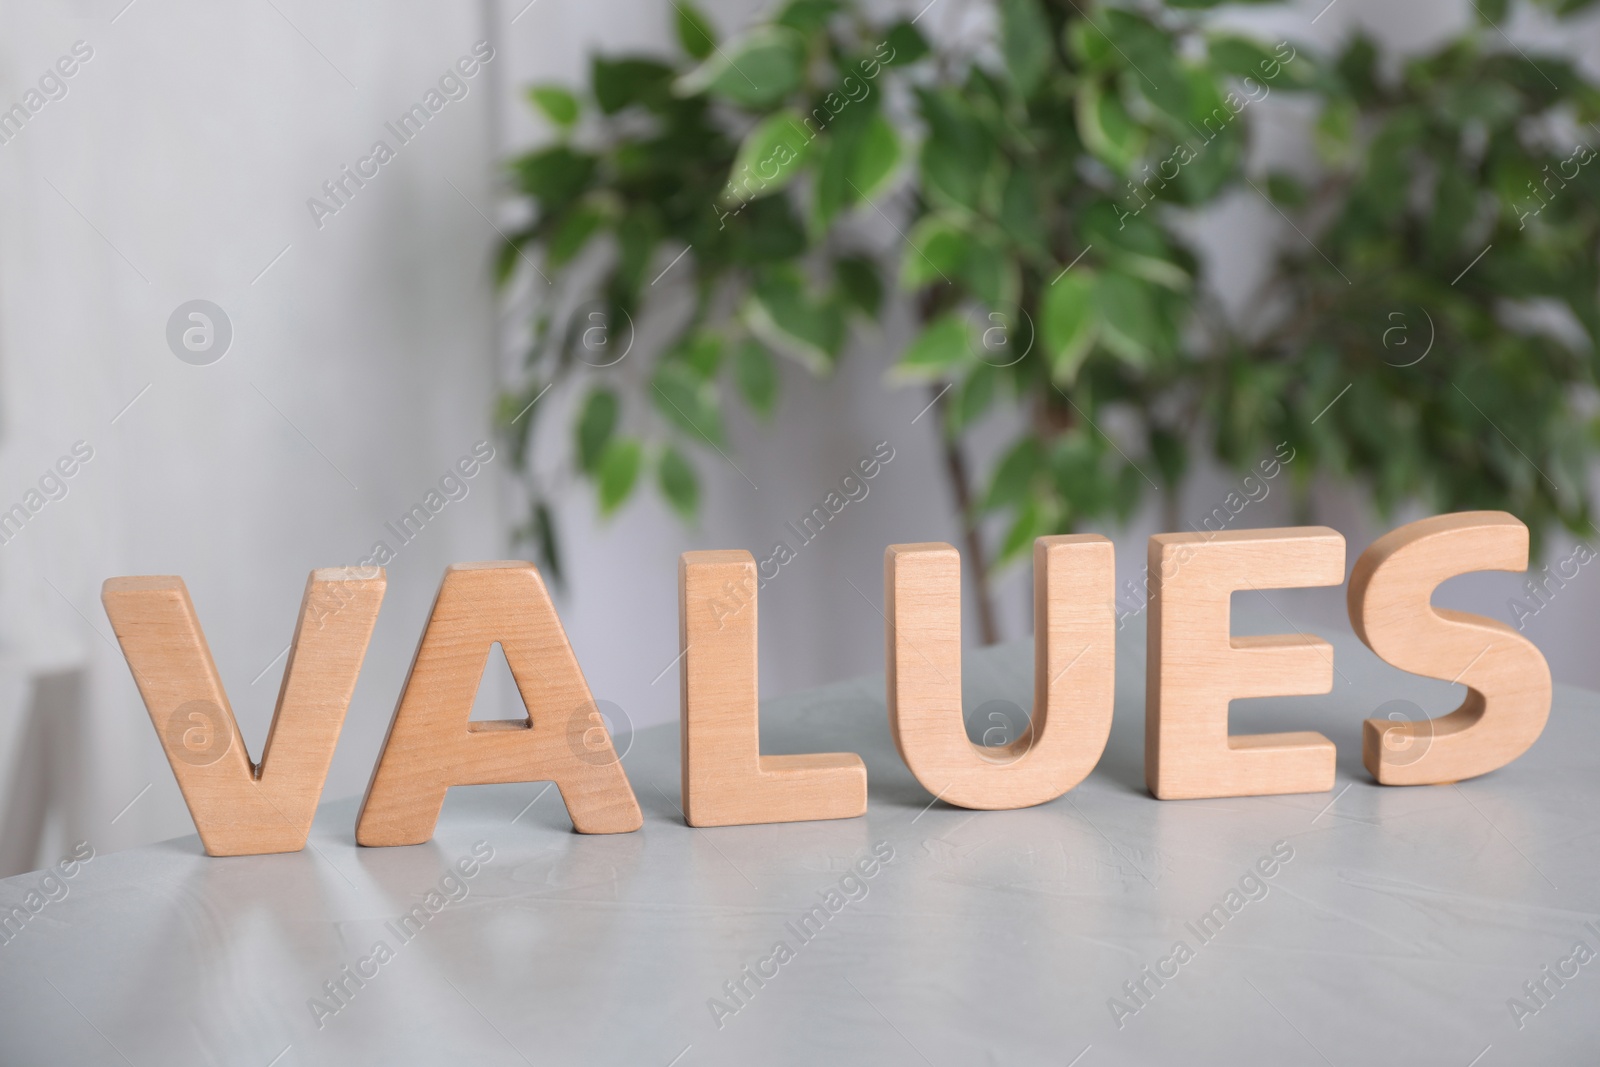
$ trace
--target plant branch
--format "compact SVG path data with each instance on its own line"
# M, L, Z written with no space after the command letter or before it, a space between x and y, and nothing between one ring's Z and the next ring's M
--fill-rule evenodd
M984 545L966 461L958 439L950 433L947 424L947 403L943 398L942 387L931 387L936 395L934 402L938 415L946 477L951 487L963 528L964 572L971 577L976 598L981 643L985 646L996 644L999 639L990 578L991 573Z

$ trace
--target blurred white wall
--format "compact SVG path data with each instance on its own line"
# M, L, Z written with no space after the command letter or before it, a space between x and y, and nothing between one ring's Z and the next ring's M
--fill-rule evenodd
M80 40L94 53L0 151L0 511L18 501L81 439L95 454L0 552L0 875L37 865L82 838L105 850L193 829L97 599L100 582L112 574L179 573L186 579L251 750L260 753L306 571L361 560L381 538L397 549L383 609L325 792L330 799L363 790L440 575L447 562L503 556L511 515L502 454L410 544L401 547L383 524L411 508L488 429L494 389L514 360L521 309L498 306L486 274L495 226L515 214L494 191L494 160L548 135L522 101L528 81L580 81L590 52L670 48L669 5L659 0L489 0L481 6L269 0L227 7L186 0L0 6L0 108L18 100ZM819 382L788 366L775 427L733 417L731 461L697 455L706 500L700 527L686 530L650 493L604 524L585 486L566 493L559 517L573 583L557 605L596 697L619 705L637 728L677 716L676 557L686 548L743 547L762 553L882 440L895 451L863 501L851 504L762 594L761 688L769 696L882 669L882 551L889 542L959 539L926 393L886 389L880 379L907 333L903 310L882 333L859 336L838 376ZM1288 12L1239 15L1300 40L1334 42L1360 23L1394 47L1421 48L1463 24L1466 4L1311 0ZM1228 295L1243 293L1275 241L1296 240L1264 204L1237 197L1196 227ZM1600 579L1588 567L1527 626L1563 681L1600 686L1586 637L1600 621ZM233 327L227 355L205 367L180 361L165 337L172 311L194 298L220 305ZM405 146L385 130L481 40L496 56ZM306 203L381 138L396 154L319 227ZM1319 491L1317 519L1347 532L1351 561L1382 528L1350 491ZM1441 598L1507 620L1522 583L1507 575L1456 580ZM1344 627L1342 590L1275 596L1275 604L1322 627ZM1003 635L1028 633L1028 574L1017 568L1000 579ZM1259 155L1306 154L1290 108L1268 112ZM1153 510L1116 536L1121 581L1138 581ZM1211 469L1193 480L1180 510L1195 523L1221 500L1232 480ZM972 456L981 470L1011 434L1003 416L979 428ZM937 32L959 26L974 0L940 0L923 21ZM1554 39L1536 24L1516 35L1600 57L1594 34ZM758 9L742 1L706 3L728 34ZM479 703L486 713L510 714L514 697L494 674ZM1247 526L1289 522L1281 492L1247 515ZM564 436L572 395L550 394L544 429ZM886 253L899 238L877 225Z
M223 6L186 0L5 6L0 22L0 101L16 102L80 40L93 54L0 151L0 499L10 508L80 439L94 456L0 551L0 613L7 670L20 674L0 712L5 872L84 838L102 850L193 830L98 599L101 580L117 574L170 573L185 577L248 743L259 756L307 571L359 561L382 538L398 549L382 614L329 780L329 796L362 790L433 592L448 561L499 556L503 540L496 463L404 548L383 526L420 500L486 430L493 385L489 223L491 63L406 146L385 130L487 33L477 5L318 4L289 0ZM196 297L216 303L231 323L232 343L220 360L202 367L181 361L167 344L168 316ZM382 138L397 154L319 226L306 202ZM76 668L83 675L29 703L27 680Z

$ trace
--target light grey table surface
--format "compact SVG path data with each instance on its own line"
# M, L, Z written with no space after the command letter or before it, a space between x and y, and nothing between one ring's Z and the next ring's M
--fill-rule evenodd
M1117 716L1104 760L1079 788L1041 808L1004 812L961 811L932 801L895 755L878 677L769 702L762 711L766 752L856 750L869 767L870 812L859 820L694 830L678 816L678 733L673 725L638 731L623 761L646 817L638 834L576 836L555 791L536 784L452 789L431 844L380 850L354 846L354 801L323 804L308 849L295 855L207 859L194 836L92 859L0 949L0 1064L242 1065L451 1064L1055 1064L1441 1064L1449 1067L1600 1063L1600 959L1583 965L1518 1025L1507 1002L1570 957L1578 940L1600 953L1600 841L1600 696L1560 687L1544 737L1511 767L1456 787L1378 788L1360 766L1360 721L1393 700L1410 700L1432 715L1454 706L1460 691L1387 668L1346 633L1325 632L1338 649L1332 695L1236 703L1234 732L1316 728L1339 745L1339 781L1331 794L1160 803L1143 786L1143 618L1119 636ZM1031 699L1031 643L968 654L963 678L971 720ZM448 888L455 897L403 941L393 927L481 841L494 857ZM1204 942L1190 929L1276 848L1294 853ZM383 941L391 955L338 1005L323 990ZM805 941L790 928L840 884L852 895ZM1123 989L1148 966L1174 972L1139 1005ZM19 904L43 874L0 880L0 905ZM846 876L875 846L894 857L857 882ZM741 1005L724 988L740 980L748 991ZM1191 955L1163 965L1181 939ZM1114 1017L1112 997L1138 1012ZM1273 615L1256 632L1285 629Z

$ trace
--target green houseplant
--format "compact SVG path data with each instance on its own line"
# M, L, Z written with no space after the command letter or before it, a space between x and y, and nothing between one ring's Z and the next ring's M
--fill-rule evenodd
M1417 497L1438 508L1505 507L1538 528L1591 529L1583 474L1596 434L1582 396L1595 385L1597 168L1579 162L1600 98L1571 62L1522 54L1500 31L1508 5L1482 5L1473 30L1388 74L1372 42L1358 35L1333 56L1218 29L1206 0L1133 5L997 0L992 30L934 45L911 20L876 21L845 0L791 0L755 30L727 42L691 4L673 0L680 55L595 57L584 91L539 84L528 95L559 136L509 163L513 186L535 209L500 252L499 278L535 271L544 285L522 387L503 398L503 421L531 491L527 533L554 574L561 573L549 493L530 471L534 401L555 382L581 381L572 460L609 514L648 479L687 518L700 499L694 457L727 450L723 416L732 396L764 416L777 404L776 357L825 375L844 354L854 323L881 318L894 291L913 304L920 329L884 372L935 399L953 498L965 524L964 554L981 590L983 639L995 639L987 576L1042 535L1128 517L1152 494L1166 499L1168 529L1182 526L1174 504L1197 447L1240 469L1292 448L1292 480L1302 494L1317 473L1361 482L1382 510ZM1181 223L1222 196L1257 197L1290 227L1291 238L1244 316L1229 316ZM1319 161L1311 173L1259 172L1246 165L1260 102L1279 92L1312 99ZM969 427L998 407L1016 412L1022 432L991 471L973 472L961 442ZM675 314L626 364L616 361L617 333L656 303L676 300ZM888 257L859 237L863 218L880 219L903 238ZM1002 515L1005 534L991 546L981 522Z

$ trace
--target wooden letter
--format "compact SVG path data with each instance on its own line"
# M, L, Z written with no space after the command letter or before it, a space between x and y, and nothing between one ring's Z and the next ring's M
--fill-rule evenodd
M643 824L641 812L625 773L602 728L595 704L540 576L532 564L518 561L455 564L447 568L359 814L356 836L362 846L414 845L431 839L448 786L553 780L579 833L615 833L635 831ZM523 719L473 722L469 718L491 647L499 641L529 716ZM532 718L537 704L540 724Z
M1431 593L1444 579L1477 570L1524 571L1528 562L1528 528L1505 512L1465 512L1434 517L1403 526L1378 539L1361 555L1352 572L1347 595L1350 620L1360 640L1387 662L1408 672L1467 685L1469 695L1459 708L1443 717L1412 723L1368 718L1363 726L1363 762L1382 785L1448 784L1498 769L1524 753L1543 732L1552 700L1552 682L1547 663L1536 647L1509 627L1485 617L1431 606Z
M886 668L887 702L891 732L903 759L921 784L945 802L967 808L993 810L1034 806L1057 798L1081 782L1102 756L1112 722L1114 677L1114 562L1112 542L1098 535L1040 537L1034 544L1035 685L1031 721L1017 736L1004 745L978 746L970 741L964 724L961 685L960 562L958 550L944 543L891 545L885 553Z
M1324 526L1283 529L1160 534L1150 538L1148 556L1150 603L1148 630L1145 758L1147 787L1159 799L1186 799L1327 791L1334 785L1336 751L1330 740L1315 732L1229 736L1228 705L1235 698L1325 694L1332 688L1333 650L1326 642L1303 634L1231 637L1230 596L1234 590L1336 585L1343 580L1345 545L1342 535Z
M858 755L844 753L760 756L759 749L757 657L757 571L749 551L691 551L681 555L679 568L681 661L680 676L682 798L686 823L698 827L849 818L864 815L867 806L866 769Z
M101 598L207 853L216 857L299 851L304 846L386 586L382 568L317 569L309 575L271 726L259 766L250 760L183 579L175 576L117 577L104 582Z

